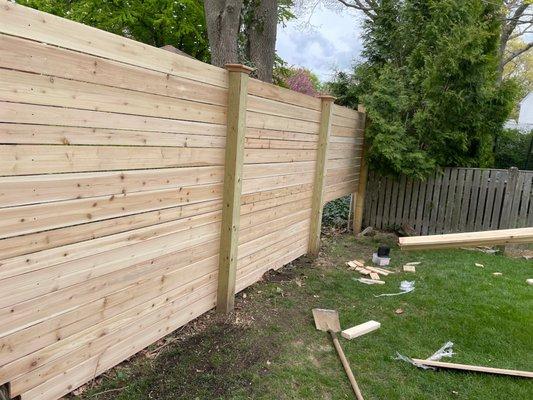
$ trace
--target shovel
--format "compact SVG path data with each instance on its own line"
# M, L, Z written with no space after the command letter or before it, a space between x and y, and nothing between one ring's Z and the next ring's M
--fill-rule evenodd
M330 333L334 345L342 364L348 377L357 400L364 400L360 390L353 374L349 363L338 340L336 333L341 331L338 313L336 310L319 309L315 308L312 311L317 330L326 331Z

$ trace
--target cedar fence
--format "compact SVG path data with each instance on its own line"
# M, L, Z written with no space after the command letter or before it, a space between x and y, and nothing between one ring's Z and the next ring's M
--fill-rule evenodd
M13 398L19 395L21 400L55 400L215 306L224 312L232 309L234 294L260 279L266 270L279 267L308 252L317 253L323 203L357 191L365 113L334 105L332 97L313 98L249 78L247 67L232 65L225 70L64 19L0 0L0 382Z
M384 177L371 171L368 178L367 194L365 200L364 224L381 229L407 227L420 235L527 227L533 226L533 202L532 189L533 171L520 171L514 167L508 170L464 168L447 168L442 172L438 172L424 181L412 180L403 176L399 178Z

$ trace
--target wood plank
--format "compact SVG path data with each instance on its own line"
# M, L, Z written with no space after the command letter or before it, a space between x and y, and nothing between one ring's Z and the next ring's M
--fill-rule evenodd
M522 193L522 197L518 217L518 227L525 227L527 223L528 210L529 208L529 216L533 215L533 202L532 189L533 173L523 171L520 173L525 174L525 181Z
M490 170L485 169L481 171L481 179L478 199L478 203L476 211L475 219L474 230L482 230L483 224L483 216L486 211L488 211L486 208L486 202L488 187L490 176Z
M16 124L2 123L0 127L0 143L7 144L42 144L65 145L91 145L114 146L139 146L146 147L150 146L167 147L210 147L221 148L225 147L225 138L221 136L212 136L197 134L184 134L164 132L154 132L114 129L68 127L28 124ZM302 142L290 142L298 144Z
M5 268L0 269L0 276L3 276L3 271L7 269L7 259L24 255L21 260L23 266L30 267L35 256L29 254L61 246L68 245L93 239L103 238L107 236L153 226L155 230L159 224L206 213L222 210L222 200L190 204L144 213L94 222L87 224L77 225L20 236L0 240L0 259ZM95 244L89 252L96 252L103 244ZM131 231L132 240L139 233ZM114 241L113 237L107 239Z
M499 230L461 233L411 237L403 237L399 238L399 244L401 248L406 250L443 248L466 247L473 247L479 245L491 245L513 243L533 243L533 227L531 228L507 229Z
M103 196L120 195L125 195L137 192L184 187L198 185L221 183L223 178L223 166L214 166L212 167L193 167L104 172L14 176L0 178L0 207L17 206L29 204L52 202Z
M219 87L161 72L131 65L38 42L0 34L0 52L2 56L0 66L5 68L97 84L155 94L181 99L185 99L223 106L227 106L227 88Z
M451 221L454 203L456 188L458 170L454 168L447 168L448 174L448 182L445 199L442 204L441 211L442 209L441 217L442 221L441 230L442 233L449 233L450 231Z
M466 170L463 168L458 168L456 186L456 191L454 199L452 206L453 207L449 229L448 233L455 232L459 231L459 224L465 221L464 219L461 219L462 206L468 205L468 197L464 198L466 196L464 192L466 177Z
M467 223L466 230L469 231L473 231L475 226L475 220L477 212L478 204L478 200L481 181L481 170L476 168L473 172L473 179L472 184L470 201L468 213Z
M333 103L334 98L330 96L321 96L321 118L318 147L317 150L315 175L314 179L311 212L311 224L309 240L309 251L311 255L318 256L320 245L320 239L325 188L325 179L326 163L332 118Z
M418 364L440 368L453 369L467 371L487 373L494 374L515 376L529 378L533 378L533 372L504 369L487 367L444 362L438 361L427 360L417 359L413 359L414 362Z
M503 197L505 189L505 176L508 174L504 171L497 171L496 175L495 190L495 196L493 208L492 217L489 225L487 229L492 229L494 230L499 228L499 222L501 213L501 209L503 201Z
M129 130L134 130L194 134L201 132L205 135L225 136L226 125L205 123L183 120L176 120L165 118L142 116L76 109L17 103L0 102L0 122L23 124L57 125L75 127L105 128Z
M290 118L259 113L254 111L247 111L246 116L246 126L249 127L261 129L267 129L287 131L312 134L317 135L319 130L319 124L315 122L299 120Z
M230 313L234 307L234 303L238 246L243 167L245 152L244 146L247 114L246 106L247 102L247 88L249 76L253 69L231 63L227 68L229 72L228 106L227 119L227 141L225 157L225 170L223 192L223 205L220 241L218 286L217 295L217 312Z
M379 322L371 320L366 322L344 330L341 333L342 337L347 338L345 339L351 340L355 338L366 334L376 330L380 328L381 324Z
M523 188L524 186L525 174L519 172L516 181L516 186L514 191L513 200L511 207L509 228L514 228L518 226L518 220L517 220Z
M253 111L264 114L286 117L294 119L298 119L306 121L320 122L320 112L299 106L286 103L281 105L279 101L271 99L252 95L248 95L247 102L247 110Z
M482 230L486 230L490 229L490 224L492 216L494 209L494 205L496 193L497 181L497 175L499 171L495 170L490 171L489 179L487 187L487 194L485 206L485 211L482 222Z
M150 211L179 206L184 204L221 199L223 189L221 184L183 187L144 192L136 192L131 194L106 196L84 199L31 205L19 207L0 208L0 238L5 238L78 224L85 223Z
M293 104L313 110L320 111L320 99L300 93L275 85L263 82L257 79L251 78L249 84L249 94L260 97L271 99L282 103Z
M414 228L417 234L422 234L422 218L425 202L425 189L427 185L425 181L417 180L414 183L412 199L413 210L412 208L411 213L414 213Z
M98 111L156 117L168 118L217 124L224 124L226 120L226 108L221 106L185 100L96 84L70 80L61 78L3 69L0 69L0 101L23 103Z
M223 165L223 149L197 148L151 147L89 146L18 145L0 145L0 176L25 175L30 175L38 171L42 173L52 173L144 169L149 168L202 166Z
M471 198L473 195L474 188L473 190L474 181L473 183L474 175L474 170L471 168L467 168L465 176L465 184L463 194L463 200L461 204L461 223L457 230L467 230L470 217L470 208L472 207Z
M209 65L188 57L182 56L110 33L75 22L12 3L6 0L0 0L0 32L11 35L46 43L60 47L110 59L137 66L211 84L216 86L227 87L227 74L223 69Z
M431 213L428 231L429 234L434 234L438 232L439 214L440 209L441 205L440 203L441 197L441 193L445 191L443 186L445 177L445 171L439 171L436 176L431 206Z
M304 142L317 142L318 138L318 135L300 132L296 132L280 130L268 129L253 128L248 126L246 130L246 139L268 139L289 141Z
M434 206L433 200L434 196L434 190L436 183L438 172L427 178L426 187L424 206L422 220L422 235L427 235L429 232L431 221L431 217Z
M316 150L303 150L281 149L244 149L244 164L265 163L282 163L304 161L312 161L316 160ZM206 149L208 152L210 149Z

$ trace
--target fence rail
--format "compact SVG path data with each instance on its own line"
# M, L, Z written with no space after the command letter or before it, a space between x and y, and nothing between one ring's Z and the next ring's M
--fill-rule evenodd
M533 226L533 204L532 189L533 171L520 171L514 168L508 170L464 168L447 168L424 181L413 180L403 176L399 178L384 177L374 172L370 172L365 203L364 224L382 229L403 227L420 235L500 229Z
M330 99L318 99L248 78L247 69L234 66L226 70L9 2L0 0L0 350L0 385L8 384L10 396L28 400L55 400L215 306L218 297L220 309L230 309L234 294L260 279L266 270L279 267L308 252L312 228L319 233L319 215L323 203L357 191L365 114L332 104Z

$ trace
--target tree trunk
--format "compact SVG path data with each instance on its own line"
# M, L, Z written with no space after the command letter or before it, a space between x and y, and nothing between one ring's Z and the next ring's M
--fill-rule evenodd
M272 81L276 39L277 32L278 8L278 0L260 0L254 12L254 17L252 25L249 30L250 60L257 69L256 73L258 78L263 81L271 83Z
M218 66L223 67L228 63L238 63L238 46L237 42L239 30L239 21L243 0L204 0L204 4L209 42L211 53L211 64Z

